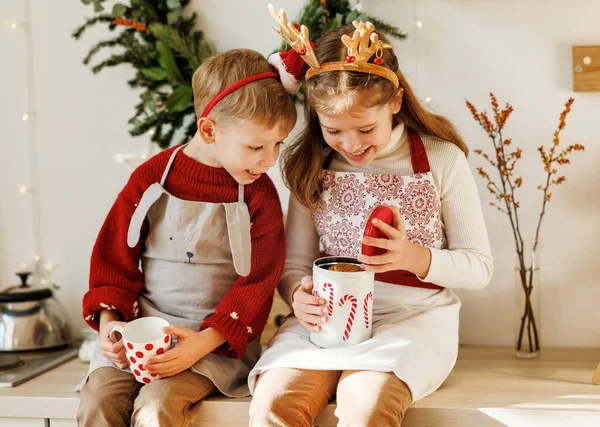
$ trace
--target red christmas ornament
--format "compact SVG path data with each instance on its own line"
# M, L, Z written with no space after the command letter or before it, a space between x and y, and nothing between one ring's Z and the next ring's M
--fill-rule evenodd
M305 55L307 51L307 49L306 48L302 48L298 50L299 55Z
M347 55L346 61L349 63L354 63L355 61L355 57L350 55L348 57Z
M393 219L393 212L388 206L377 206L371 214L366 224L363 236L384 239L388 238L385 234L372 224L373 219L377 219L388 225L392 225ZM362 253L369 256L380 255L387 251L378 247L368 245L363 243L362 246Z
M382 65L383 63L383 58L379 57L376 57L374 60L374 64L378 65Z
M300 24L296 23L294 23L293 26L296 30L300 31L301 27Z

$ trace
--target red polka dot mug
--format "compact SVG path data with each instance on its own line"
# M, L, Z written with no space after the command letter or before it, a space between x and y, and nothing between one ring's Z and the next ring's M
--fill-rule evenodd
M145 366L146 360L153 356L162 354L171 348L172 344L172 339L170 335L163 332L163 327L169 326L169 322L159 317L143 317L130 322L123 326L119 325L114 327L110 332L110 336L113 341L118 341L118 337L115 333L120 333L122 337L127 359L132 373L136 380L141 383L146 384L157 379L146 371Z

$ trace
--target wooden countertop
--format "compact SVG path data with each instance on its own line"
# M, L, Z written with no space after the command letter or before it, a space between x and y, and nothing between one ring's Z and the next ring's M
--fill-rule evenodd
M408 412L404 426L487 425L530 425L511 422L516 417L520 420L534 419L535 425L559 425L584 426L589 421L600 426L600 386L593 385L591 378L600 360L600 349L545 349L540 359L532 360L515 359L511 348L485 347L461 347L457 364L449 378L437 392L414 405ZM72 389L85 375L88 365L74 359L17 387L0 389L0 417L74 418L79 404L79 396ZM220 425L247 425L249 399L230 399L222 397L211 397L204 403L199 422L215 421L218 417ZM334 404L330 404L317 419L319 425L332 425Z

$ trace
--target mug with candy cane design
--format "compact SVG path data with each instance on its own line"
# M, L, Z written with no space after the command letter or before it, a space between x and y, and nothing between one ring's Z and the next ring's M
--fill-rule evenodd
M158 317L143 317L128 323L124 326L119 325L114 327L109 334L112 341L118 341L117 332L121 334L125 348L126 356L131 370L136 380L144 385L158 379L146 372L145 365L148 358L155 355L159 355L170 349L172 345L172 340L170 335L163 332L163 327L170 326L168 321Z
M326 299L329 319L327 323L321 324L321 332L310 332L309 338L311 342L321 347L346 347L358 344L370 338L372 334L372 315L375 274L360 270L360 263L356 258L331 256L318 259L313 263L313 295ZM372 220L377 219L389 225L393 224L393 213L389 206L381 205L375 207L365 222L363 236L382 239L388 237L374 225ZM362 253L366 255L382 255L386 250L362 243L361 247Z
M372 300L374 285L374 273L355 268L361 264L354 258L348 257L325 257L316 260L313 265L313 293L327 300L328 322L321 325L321 332L311 332L309 336L311 342L318 346L325 348L338 347L348 347L361 343L371 337L372 309Z

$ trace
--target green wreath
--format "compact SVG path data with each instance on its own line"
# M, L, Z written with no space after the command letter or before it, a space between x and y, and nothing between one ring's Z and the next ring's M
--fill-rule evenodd
M73 37L78 40L87 28L100 24L107 25L110 31L116 33L116 37L95 43L82 63L89 65L92 59L100 50L117 47L119 53L112 53L109 58L92 66L92 72L97 73L106 67L111 67L126 63L131 64L137 73L128 83L130 87L142 89L139 102L135 107L135 113L128 122L133 126L129 132L133 137L149 133L152 140L162 148L170 147L177 131L181 129L184 133L181 142L186 142L196 133L196 119L194 111L191 81L194 72L206 58L217 54L214 44L206 40L202 31L195 29L196 13L187 18L181 13L191 0L130 0L130 6L119 3L115 4L109 13L102 4L107 0L80 0L86 5L92 5L95 14L73 32ZM299 23L307 26L313 39L317 39L325 32L355 20L368 20L374 23L379 30L399 39L407 38L397 28L357 10L357 2L348 0L309 0L300 13Z

